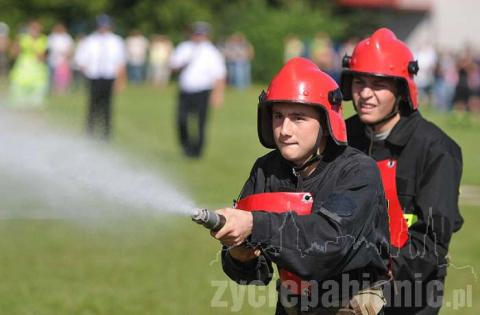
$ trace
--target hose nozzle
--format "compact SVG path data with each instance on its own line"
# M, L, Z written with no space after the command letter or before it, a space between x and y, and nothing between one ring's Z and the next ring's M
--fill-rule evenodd
M194 209L191 217L193 221L204 226L208 229L215 232L221 229L225 224L226 220L224 216L211 211L207 209Z

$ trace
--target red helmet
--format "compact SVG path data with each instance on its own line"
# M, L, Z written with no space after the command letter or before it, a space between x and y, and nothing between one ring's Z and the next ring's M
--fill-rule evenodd
M411 110L416 110L418 106L417 101L417 89L413 77L418 71L418 63L415 61L412 53L405 43L397 39L394 33L390 30L386 28L380 28L369 37L359 42L356 46L351 56L345 55L343 59L343 65L346 69L342 72L341 79L341 88L345 100L352 100L351 88L352 82L352 76L356 74L365 74L397 79L400 83L400 89L403 103L407 104Z
M346 126L343 118L341 102L343 97L337 84L330 76L323 72L310 60L298 57L289 60L272 80L267 90L267 92L263 91L259 98L258 113L258 133L260 141L266 148L276 148L272 129L271 104L276 103L295 103L314 106L318 107L324 111L330 134L333 140L340 145L346 145L347 141Z

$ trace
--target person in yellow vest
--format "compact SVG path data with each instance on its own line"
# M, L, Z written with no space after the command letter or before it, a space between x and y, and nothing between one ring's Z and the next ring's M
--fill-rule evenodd
M46 58L48 42L46 35L42 34L42 26L39 22L34 20L29 23L26 33L19 35L17 41L13 44L11 53L16 58L15 63L10 73L10 101L11 105L22 106L38 106L42 105L48 89L48 69L46 63Z

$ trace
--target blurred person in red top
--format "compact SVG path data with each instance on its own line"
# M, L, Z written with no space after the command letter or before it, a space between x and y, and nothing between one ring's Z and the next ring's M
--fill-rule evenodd
M53 28L51 33L48 37L48 56L47 60L50 73L50 89L59 92L65 92L69 87L72 76L70 64L74 49L74 43L72 38L68 33L66 28L62 23L58 23Z

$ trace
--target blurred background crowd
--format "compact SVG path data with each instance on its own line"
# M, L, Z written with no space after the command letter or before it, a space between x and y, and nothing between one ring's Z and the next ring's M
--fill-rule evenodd
M305 1L296 2L269 0L255 2L238 0L228 4L209 1L201 6L192 1L184 1L182 6L169 7L170 1L156 5L145 0L114 5L104 4L95 9L110 9L115 22L113 31L121 36L125 46L126 68L116 78L116 86L148 84L158 88L165 87L171 79L169 59L176 45L187 36L186 27L195 20L205 20L210 22L214 31L210 39L223 54L226 64L228 85L242 90L254 82L266 82L282 63L295 56L303 56L311 59L322 69L338 80L343 55L350 54L357 40L376 27L383 25L391 28L412 47L421 69L416 79L423 105L430 105L441 111L456 109L464 111L480 111L480 54L477 43L457 32L453 37L446 31L456 33L452 26L441 26L454 15L447 12L455 9L465 15L478 5L471 1L460 7L443 0L401 1L360 1L348 0L326 1L321 4ZM38 19L30 19L32 11L25 8L10 17L7 9L0 25L0 75L4 86L8 84L9 103L41 104L47 95L77 90L83 85L83 75L75 57L85 38L94 28L92 10L87 4L68 5L56 13L40 1L31 4L38 12ZM242 19L233 21L233 14L239 14ZM436 33L435 40L424 39ZM133 19L125 19L131 13Z
M75 60L75 54L85 37L85 33L71 34L63 23L56 23L50 30L46 30L39 21L33 20L18 28L17 34L10 34L8 25L2 22L0 26L0 74L3 79L9 79L13 102L21 100L24 89L32 92L28 102L39 105L48 93L64 93L70 90L76 90L82 85L83 77ZM456 51L439 48L426 42L413 49L421 70L416 78L423 104L431 104L441 111L449 111L455 108L468 111L480 111L480 54L467 44ZM156 87L164 87L169 83L171 74L168 62L174 48L174 44L167 34L145 34L137 29L132 29L124 38L127 60L126 72L120 76L119 80L133 84L150 84ZM334 41L326 32L318 32L310 39L293 34L289 34L284 38L283 57L284 62L293 57L300 56L310 58L322 69L338 80L341 69L341 60L344 54L350 55L358 39L354 36L342 42ZM255 48L242 32L237 31L217 41L216 44L224 56L227 68L229 86L242 89L248 87L252 81L252 62L255 57Z

